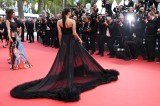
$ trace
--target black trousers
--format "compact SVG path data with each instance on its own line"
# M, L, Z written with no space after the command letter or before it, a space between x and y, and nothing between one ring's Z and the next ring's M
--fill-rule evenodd
M91 33L90 38L90 48L93 54L95 51L95 41L96 37L95 34Z
M26 39L29 40L29 30L27 28L27 32Z
M104 35L98 35L97 39L98 37L98 43L99 53L102 54L104 53L104 47L106 36Z
M156 40L156 36L152 35L154 36L147 36L146 34L146 46L148 59L155 59L155 54Z
M82 40L85 48L88 52L90 50L89 43L89 35L91 34L85 33L82 35Z
M30 32L29 33L29 40L30 42L34 42L34 32L32 31Z
M53 36L53 44L55 48L58 48L59 46L59 40L57 31L54 31L55 34Z
M137 51L138 55L141 55L144 59L146 56L146 49L144 43L143 45L143 41L144 37L142 36L137 36L135 39L137 46Z
M37 41L39 42L40 33L37 31Z
M22 29L21 37L21 41L24 41L24 29Z
M50 40L50 46L53 47L54 47L54 41L55 31L52 31L51 29Z
M50 41L51 31L50 30L46 30L46 33L44 37L44 41L45 41L44 45L49 46L50 45Z
M125 54L126 58L136 59L138 56L137 49L137 45L134 38L131 36L125 36L124 40L125 38L124 42Z

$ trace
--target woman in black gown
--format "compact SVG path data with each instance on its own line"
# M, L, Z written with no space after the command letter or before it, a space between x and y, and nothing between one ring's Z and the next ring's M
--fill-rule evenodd
M62 13L62 20L59 20L57 24L60 47L54 62L48 74L44 78L37 80L25 83L16 87L12 89L10 93L12 97L19 98L27 99L34 98L49 98L63 101L68 102L75 101L79 100L80 96L79 98L80 93L90 89L94 88L99 85L113 81L117 80L118 78L119 73L117 71L113 70L106 70L99 65L88 53L81 45L82 41L79 37L76 32L76 26L75 21L69 18L71 14L70 9L64 9Z

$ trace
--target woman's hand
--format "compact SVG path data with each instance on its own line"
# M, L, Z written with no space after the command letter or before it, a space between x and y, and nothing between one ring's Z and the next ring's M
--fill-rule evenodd
M79 38L79 42L82 46L83 41L80 39Z
M21 37L19 35L18 40L21 41Z

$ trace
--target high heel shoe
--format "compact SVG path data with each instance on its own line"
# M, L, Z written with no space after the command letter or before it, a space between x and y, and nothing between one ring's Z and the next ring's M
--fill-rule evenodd
M6 48L6 46L3 46L3 48Z
M10 61L11 59L11 57L9 57L8 56L7 61Z
M10 67L10 70L14 70L13 67Z

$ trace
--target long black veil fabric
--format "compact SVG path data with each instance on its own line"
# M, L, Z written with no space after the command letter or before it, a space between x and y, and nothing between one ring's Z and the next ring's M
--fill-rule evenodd
M76 101L80 99L80 93L90 89L94 88L99 85L111 82L112 81L116 81L118 78L119 73L117 71L113 70L106 70L99 65L88 53L79 43L79 42L75 40L72 34L72 28L62 28L62 38L61 45L58 52L54 62L48 74L44 78L19 85L11 90L10 95L16 98L30 99L33 98L49 98L63 101L67 102Z

